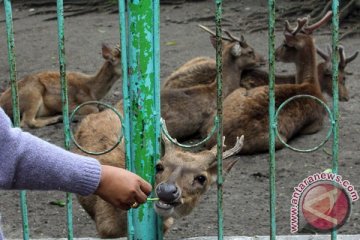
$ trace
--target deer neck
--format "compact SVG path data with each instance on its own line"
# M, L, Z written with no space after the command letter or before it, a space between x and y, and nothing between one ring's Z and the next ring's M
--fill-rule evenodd
M120 74L118 74L114 68L114 66L109 62L107 60L94 76L89 79L88 84L90 90L91 88L92 95L98 100L104 97L108 92L111 88L115 81L120 78Z
M319 87L320 88L318 77L317 67L316 62L315 49L314 44L306 44L304 48L299 53L298 60L295 62L296 66L296 82L299 83L310 83L315 85Z
M223 84L222 85L223 91L223 95L224 97L228 96L231 92L240 87L240 78L242 71L243 70L240 70L236 64L232 63L229 62L232 61L228 59L224 59L222 75L222 80Z

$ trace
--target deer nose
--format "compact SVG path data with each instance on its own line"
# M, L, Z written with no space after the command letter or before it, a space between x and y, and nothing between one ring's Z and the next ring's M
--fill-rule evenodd
M156 188L156 193L160 200L164 202L170 203L176 201L180 196L180 192L176 185L172 183L160 183Z

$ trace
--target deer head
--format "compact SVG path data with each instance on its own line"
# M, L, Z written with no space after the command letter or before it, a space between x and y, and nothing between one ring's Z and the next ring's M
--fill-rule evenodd
M229 62L237 62L231 66L236 66L238 69L243 69L248 68L257 67L265 63L265 59L258 53L248 44L243 36L239 38L235 36L229 31L225 30L224 32L227 36L222 36L222 51L223 61L224 65ZM211 34L210 35L210 40L214 48L216 48L216 34L208 28L200 24L199 27Z
M309 45L309 44L313 44L313 40L311 36L312 32L319 28L323 25L331 18L332 12L328 12L322 19L308 27L309 17L297 19L297 26L293 28L287 20L285 22L285 27L284 36L285 38L282 45L276 49L275 56L278 61L287 62L291 62L298 61L302 60L299 55L300 50Z
M108 45L103 43L102 46L102 55L105 60L112 65L114 70L117 75L121 76L122 72L121 71L121 53L120 46L118 45L114 48L109 47Z
M186 152L172 144L165 136L163 138L165 154L156 165L156 181L157 185L155 191L160 200L154 206L157 213L165 218L178 218L189 214L197 204L201 197L210 187L216 181L217 175L217 171L216 146L209 150L205 150L198 153ZM244 137L237 138L237 142L233 148L223 153L223 170L226 175L237 161L237 159L230 159L230 157L238 153L241 149L243 145Z
M319 80L321 87L329 96L333 96L332 79L332 64L331 59L332 53L331 46L327 44L327 54L321 49L317 47L317 52L320 57L324 59L324 62L320 63L318 66ZM340 45L338 49L339 57L340 58L339 65L338 77L339 99L341 101L348 101L349 99L348 88L347 90L346 83L345 68L347 64L354 60L357 56L359 52L357 51L348 58L347 59L345 55L345 51L344 47Z
M316 83L318 85L317 81L316 55L314 42L311 33L323 25L330 19L332 13L330 10L322 19L312 25L308 26L309 17L305 18L301 18L297 19L297 27L291 27L288 21L285 21L285 25L284 38L283 44L276 49L275 53L275 57L277 61L288 62L295 62L297 70L296 79L297 83L308 82Z

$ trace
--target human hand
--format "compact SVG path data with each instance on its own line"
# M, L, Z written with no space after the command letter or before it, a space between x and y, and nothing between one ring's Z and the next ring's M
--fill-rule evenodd
M116 207L124 210L128 210L133 206L137 207L141 204L146 202L147 196L151 193L152 187L151 185L139 176L133 173L122 168L119 168L106 165L101 165L101 179L98 188L94 193L99 196L106 201L110 203Z

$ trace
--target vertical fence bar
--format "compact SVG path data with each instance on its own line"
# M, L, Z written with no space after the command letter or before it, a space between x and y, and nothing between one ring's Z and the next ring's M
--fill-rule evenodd
M332 68L333 76L332 74L333 98L333 117L334 121L333 126L333 136L332 157L332 173L338 173L338 161L339 139L339 123L338 118L339 120L338 96L338 73L339 57L338 52L339 30L339 0L332 0L332 13L333 11L332 20L332 52L335 54L332 54ZM337 240L337 231L333 230L331 233L331 240Z
M222 137L223 133L222 118L222 102L223 98L222 83L222 29L221 25L222 15L222 0L216 0L216 14L215 18L216 24L216 66L217 72L216 76L217 86L217 120L215 124L217 125L217 176L217 203L218 225L218 239L221 240L223 239L223 181L224 183L223 174L223 164L222 160L223 144Z
M128 26L129 42L128 70L130 82L129 96L130 104L129 116L130 124L130 133L131 149L130 153L132 164L132 170L149 182L154 184L154 170L155 163L160 156L159 148L155 145L160 144L159 128L160 124L159 117L160 114L155 106L160 102L159 89L155 90L156 81L160 81L157 68L159 61L159 56L154 52L155 42L159 40L159 36L154 35L159 32L154 30L154 20L159 17L158 7L154 8L154 0L134 0L128 2ZM134 234L133 239L158 239L157 228L148 226L156 226L157 218L151 202L133 210L133 214Z
M13 123L15 127L19 127L20 125L19 101L18 96L18 92L16 78L16 67L15 46L13 30L13 23L11 1L9 0L4 0L5 13L6 21L7 41L8 51L8 59L10 70L10 77L11 91L12 101L13 119ZM26 191L20 191L20 198L22 219L23 235L23 240L29 240L29 234L28 213L27 206Z
M154 165L160 157L161 149L161 125L156 123L160 123L161 115L160 91L161 87L160 72L160 0L153 0L153 40L154 46L153 44L154 57L153 59L155 84L154 88L155 104L155 129L156 140L158 144L155 144L155 152L159 157L154 159ZM161 217L156 216L157 229L157 239L159 240L163 239L163 226Z
M269 74L269 153L270 157L269 162L269 170L270 178L269 176L270 190L270 240L276 240L276 192L275 182L276 172L275 149L276 126L275 111L275 94L274 90L275 84L275 58L274 54L275 44L275 36L274 32L275 28L275 0L268 0L268 14L269 16L268 29L269 27L268 34Z
M62 109L64 132L64 147L66 150L70 150L70 133L69 114L68 101L67 82L66 75L65 52L65 42L64 31L63 0L57 0L57 11L58 33L58 52L60 73L61 89ZM67 229L68 239L73 239L73 233L72 210L72 197L70 193L66 194L67 218Z
M125 5L125 0L118 0L119 8L119 22L120 28L121 50L122 71L122 75L123 105L123 110L124 114L123 119L124 120L123 125L124 126L123 130L126 152L126 168L132 170L133 168L131 159L130 134L130 123L129 119L130 115L130 100L129 91L128 68L128 63L127 65L128 60L127 55L128 57L127 44L127 30L126 25L127 23ZM133 211L134 210L130 209L127 214L128 239L133 239L134 235L133 218Z

